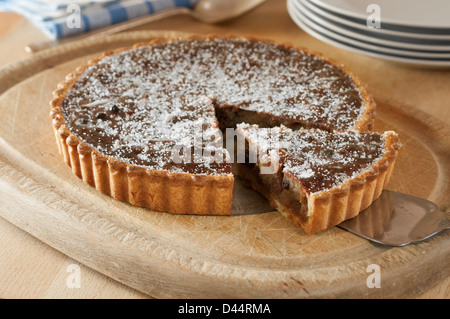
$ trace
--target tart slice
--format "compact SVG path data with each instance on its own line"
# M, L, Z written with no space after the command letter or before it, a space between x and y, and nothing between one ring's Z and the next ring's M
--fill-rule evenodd
M389 180L400 145L397 134L390 130L383 134L368 132L346 131L333 133L317 129L302 129L294 131L284 126L272 128L261 128L257 125L239 124L236 130L241 141L247 144L245 163L238 163L238 174L248 184L267 198L272 206L297 226L301 227L308 233L315 233L338 224L347 219L354 217L367 207L378 197Z

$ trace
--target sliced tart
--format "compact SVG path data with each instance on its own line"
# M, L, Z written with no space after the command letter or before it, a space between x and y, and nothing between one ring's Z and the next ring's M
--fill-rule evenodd
M238 124L237 131L242 143L247 144L245 160L237 165L239 176L250 186L265 196L271 205L297 226L301 227L308 233L315 233L338 224L345 220L356 216L378 198L390 178L400 145L397 134L391 130L384 133L348 131L338 132L329 132L317 129L307 129L293 130L284 126L269 128L261 128L257 125Z
M314 127L326 130L354 130L369 131L373 126L375 103L358 78L336 63L301 48L253 39L209 35L172 39L161 39L105 53L69 74L54 93L54 98L51 103L51 118L59 151L76 176L103 193L138 206L180 214L231 214L233 178L231 164L227 160L217 161L201 155L205 153L223 154L225 160L229 156L222 147L214 142L212 146L204 141L195 142L195 128L201 127L201 135L220 136L220 129L232 127L242 122L270 127L282 124L291 128ZM181 161L174 161L173 149L180 150ZM193 151L190 157L183 151Z

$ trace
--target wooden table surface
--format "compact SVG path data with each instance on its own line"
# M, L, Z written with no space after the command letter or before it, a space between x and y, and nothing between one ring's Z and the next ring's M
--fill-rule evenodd
M395 104L414 107L426 112L450 125L450 69L445 70L410 67L363 56L330 46L310 36L297 27L290 18L285 7L285 1L275 0L268 1L242 17L217 25L210 25L199 22L188 16L180 16L168 18L139 27L133 30L170 30L200 33L211 33L241 35L272 39L281 42L290 42L322 53L344 64L364 81L376 98ZM2 244L0 248L0 298L151 298L86 267L43 243L0 217L0 240ZM31 42L46 39L45 35L24 18L14 13L0 13L0 67L28 57L29 53L25 52L24 47ZM450 298L450 277L423 294L418 298ZM74 265L79 268L81 282L79 288L71 288L68 284Z

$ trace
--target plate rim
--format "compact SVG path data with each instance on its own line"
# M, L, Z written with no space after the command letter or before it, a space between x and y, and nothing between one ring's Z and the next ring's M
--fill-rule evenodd
M433 26L418 24L411 21L403 23L389 19L388 19L383 23L389 28L396 28L400 27L413 29L417 30L421 30L427 32L442 32L447 34L450 33L450 27ZM326 3L321 0L308 0L324 8L340 14L348 17L360 20L365 21L367 17L355 12L353 13L339 7L335 5L334 6L329 3Z
M440 46L431 45L429 50L427 45L413 44L399 42L395 42L388 40L379 38L374 35L375 37L366 36L347 29L343 29L342 27L331 22L310 10L298 1L293 3L294 8L296 8L298 13L303 15L307 20L314 20L314 24L320 24L321 27L328 29L333 28L337 34L350 38L357 41L369 42L387 49L388 50L398 50L405 51L406 54L414 52L425 53L424 56L431 54L430 57L434 54L438 54L447 55L450 59L450 40L448 45L441 47L445 51L435 51L431 50L431 47L440 49ZM410 54L413 56L419 56L419 54Z
M296 0L301 3L309 9L313 11L317 14L341 24L346 25L353 28L362 29L367 29L366 21L356 21L356 19L343 18L340 14L334 13L334 14L316 5L312 2L307 0ZM374 28L369 30L375 34L383 34L402 37L409 38L425 39L446 40L450 40L450 30L448 35L446 34L430 34L410 32L405 30L401 31L397 30L393 30L385 28L383 23L383 28Z
M450 60L447 64L439 61L409 58L396 57L391 55L388 55L371 51L367 51L360 47L355 48L345 43L341 43L333 39L331 39L321 34L314 30L311 30L311 28L303 22L298 20L298 17L292 13L292 9L290 8L291 0L288 0L288 12L295 23L303 30L308 33L315 38L320 40L333 46L338 47L345 50L379 59L387 60L394 62L404 63L417 66L436 67L450 67Z

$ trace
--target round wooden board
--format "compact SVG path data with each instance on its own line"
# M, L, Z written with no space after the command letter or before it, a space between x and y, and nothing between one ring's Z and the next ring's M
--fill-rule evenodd
M103 195L76 178L58 154L48 113L52 92L67 73L103 51L159 37L179 35L179 33L142 31L118 34L96 41L84 40L41 52L0 70L0 183L1 216L49 245L82 263L116 280L157 298L386 298L417 296L448 276L450 267L450 236L447 232L420 244L394 248L374 244L336 227L314 235L307 235L300 229L295 228L276 212L219 217L215 216L182 216L136 208ZM391 105L385 101L378 101L376 129L380 131L390 129L397 130L404 145L388 188L434 200L444 211L450 204L450 128L439 121L416 110ZM367 280L372 273L367 269L372 263L380 266L381 288L368 288Z

